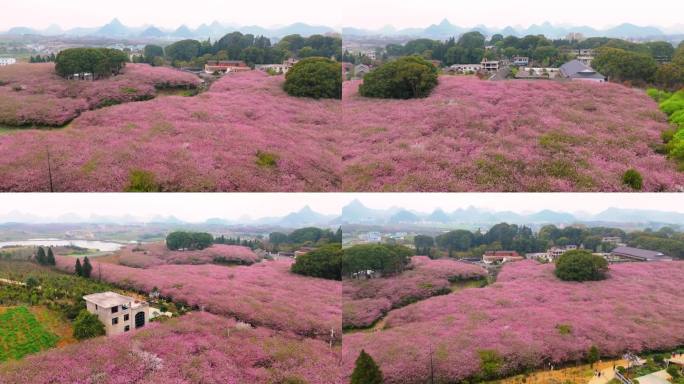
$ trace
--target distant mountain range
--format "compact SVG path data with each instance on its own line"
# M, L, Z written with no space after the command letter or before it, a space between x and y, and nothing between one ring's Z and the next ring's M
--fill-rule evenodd
M18 211L12 211L5 214L0 214L0 223L43 224L78 224L82 223L105 224L192 224L173 216L157 216L145 218L131 215L113 216L92 215L85 217L74 214L65 214L55 217L47 217L25 213ZM336 215L326 215L313 211L309 206L305 206L301 210L277 217L251 218L247 217L233 218L210 218L201 223L193 223L197 224L220 225L230 226L239 225L257 225L279 226L289 228L298 228L308 226L333 226L340 218Z
M37 29L21 26L15 27L1 33L16 35L66 36L71 37L88 37L162 39L175 40L187 38L204 39L208 38L217 39L228 33L236 31L275 38L293 34L308 36L315 34L341 33L347 36L388 36L421 37L437 39L444 39L472 31L479 31L488 36L498 33L505 35L521 36L542 34L551 38L565 37L569 33L581 33L587 37L646 38L658 38L667 35L684 34L684 24L679 24L669 28L649 26L642 26L626 23L607 29L599 29L588 26L555 25L548 22L527 26L510 26L499 28L478 25L474 27L464 27L456 25L445 19L438 24L433 24L424 28L412 28L398 29L389 25L376 30L348 27L337 29L326 26L319 26L302 23L295 23L287 26L268 28L256 25L244 26L233 24L224 24L216 21L193 28L183 25L175 29L162 28L152 25L137 27L126 26L116 18L106 25L90 28L79 27L65 30L54 24L45 29Z
M267 28L259 26L240 26L232 24L223 24L216 21L210 24L203 24L193 30L185 24L175 29L167 29L149 25L141 27L128 27L116 18L107 24L99 27L89 28L76 28L64 30L59 25L52 25L46 29L40 30L21 26L12 28L2 33L13 35L31 35L81 37L130 38L161 39L176 40L188 38L205 39L209 38L216 39L235 31L274 38L278 38L292 34L299 34L303 36L308 36L316 34L326 34L336 32L333 28L322 26L316 26L303 23L295 23L287 26L274 28Z
M398 208L392 208L385 210L379 210L366 207L360 201L355 200L343 208L342 215L339 220L342 224L393 225L401 224L446 226L456 224L474 224L489 225L504 222L518 224L536 225L543 224L562 224L567 225L577 223L628 223L641 224L656 223L663 224L684 225L684 213L648 210L635 210L615 208L609 208L597 214L579 213L574 214L566 212L547 210L531 213L523 214L510 211L492 211L474 207L462 208L449 213L441 209L437 209L432 212L419 212Z
M542 34L551 38L561 38L566 36L570 33L580 33L587 37L639 38L656 38L671 34L684 34L684 25L678 25L666 30L662 28L650 26L642 26L626 23L607 29L598 29L587 26L554 25L549 22L534 24L528 27L518 26L509 26L502 28L496 28L479 25L472 27L463 27L453 24L445 19L440 23L431 25L425 28L419 28L397 29L391 26L387 26L376 30L361 29L351 27L342 29L342 34L348 36L400 36L421 37L437 39L444 39L472 31L479 31L487 36L499 33L505 36L511 35L515 36L536 35Z

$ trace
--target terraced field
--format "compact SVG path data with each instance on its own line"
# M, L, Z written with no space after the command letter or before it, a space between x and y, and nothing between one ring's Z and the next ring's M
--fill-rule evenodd
M42 351L56 346L59 337L49 332L28 309L27 307L21 306L20 307L10 308L0 314L0 361L4 361L12 359L20 359L24 356Z

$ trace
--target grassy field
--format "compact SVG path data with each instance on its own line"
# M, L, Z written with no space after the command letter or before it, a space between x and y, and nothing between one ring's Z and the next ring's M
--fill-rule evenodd
M29 354L36 353L42 350L48 349L57 346L58 336L48 331L45 327L28 308L24 306L9 308L0 313L0 361L4 361L12 359L20 359Z

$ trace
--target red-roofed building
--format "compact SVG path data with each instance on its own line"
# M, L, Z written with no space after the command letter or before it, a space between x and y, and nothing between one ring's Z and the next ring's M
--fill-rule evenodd
M511 262L520 261L525 259L524 257L519 255L516 251L489 251L484 254L482 259L485 264L502 264L507 262Z

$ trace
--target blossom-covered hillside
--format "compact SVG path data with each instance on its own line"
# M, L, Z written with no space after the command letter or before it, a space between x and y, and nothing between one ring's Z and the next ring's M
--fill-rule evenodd
M144 102L119 105L84 113L65 129L49 131L29 130L0 134L0 191L49 191L49 169L52 173L53 191L122 191L126 190L201 191L326 191L339 189L340 102L329 100L319 101L288 96L282 89L283 77L269 76L258 71L226 76L213 85L209 91L194 97L166 97ZM50 169L47 160L48 149L50 153Z
M111 258L120 264L131 267L143 268L166 264L205 264L218 263L250 265L259 261L260 257L247 247L232 245L217 244L203 250L181 251L172 251L168 249L164 242L147 244L126 246L119 251Z
M150 293L156 286L163 295L216 314L237 318L255 325L293 332L305 336L328 338L332 329L336 330L336 338L341 334L341 282L307 277L290 272L292 261L287 260L261 262L250 266L229 267L216 265L158 265L142 269L107 263L93 262L93 274L102 275L102 280ZM71 273L74 269L74 258L57 257L57 267Z
M155 98L158 89L167 88L196 88L200 82L199 78L191 74L164 67L154 67L144 64L128 64L121 75L97 81L80 81L66 80L55 74L53 63L19 64L0 68L0 126L62 126L76 117L83 111L109 105Z
M456 382L480 374L484 361L490 374L506 375L526 368L583 360L591 346L597 346L602 356L619 356L626 351L669 350L684 344L684 336L679 325L683 320L684 303L681 299L681 283L684 279L684 262L644 263L631 263L611 266L608 280L580 283L562 282L554 276L552 264L542 265L531 260L505 265L496 283L482 289L467 289L454 294L436 297L390 312L384 330L371 333L356 333L345 335L343 345L343 359L347 376L351 373L354 361L362 348L369 353L380 366L388 383L423 383L429 375L430 357L432 352L435 382Z
M27 384L70 383L297 383L322 384L340 383L339 347L330 348L324 341L299 338L290 334L272 331L265 328L255 328L207 313L192 313L159 325L152 324L140 331L109 338L103 337L33 356L21 361L0 366L0 383Z
M344 189L356 191L628 191L621 178L630 167L640 172L644 180L644 191L678 190L684 183L684 175L676 171L676 166L654 150L662 144L661 133L668 129L666 117L643 91L614 84L587 84L572 82L536 81L485 81L472 77L443 76L433 94L425 99L407 100L381 100L364 98L358 95L359 82L345 82L343 99L345 135L342 150Z

